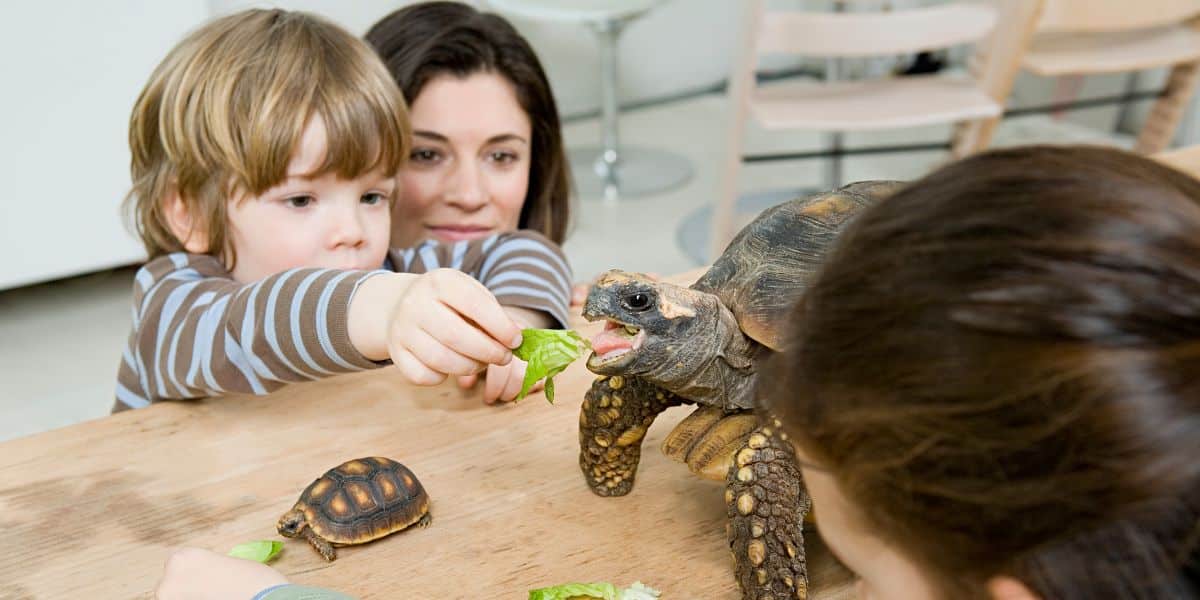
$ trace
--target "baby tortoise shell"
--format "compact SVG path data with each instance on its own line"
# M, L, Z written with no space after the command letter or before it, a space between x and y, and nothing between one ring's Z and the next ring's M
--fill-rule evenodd
M405 529L414 524L424 527L430 524L429 499L425 490L411 470L396 461L381 457L369 457L348 461L328 471L306 488L293 508L282 516L277 525L278 532L285 537L307 539L317 552L329 562L337 558L333 547L365 543Z

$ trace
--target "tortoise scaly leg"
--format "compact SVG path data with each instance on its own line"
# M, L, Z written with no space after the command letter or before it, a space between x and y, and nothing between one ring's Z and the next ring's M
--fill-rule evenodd
M735 564L736 576L744 598L780 600L785 599L807 599L808 583L802 524L811 507L811 501L802 481L799 466L791 446L772 427L760 427L748 436L744 444L736 453L728 473L725 496L728 518L727 533Z
M675 395L636 377L611 376L597 378L586 394L581 407L580 422L580 467L592 491L601 496L623 496L631 490L641 454L641 444L650 425L662 411L681 402Z
M331 562L336 559L336 553L333 547L330 543L313 532L311 528L305 527L301 532L304 537L325 560Z

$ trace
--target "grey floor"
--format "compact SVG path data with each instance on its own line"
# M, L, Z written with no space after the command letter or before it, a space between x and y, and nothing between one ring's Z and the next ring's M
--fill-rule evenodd
M116 368L129 325L132 267L19 289L0 292L0 440L27 435L106 415L111 405ZM687 158L696 169L693 178L681 187L651 196L611 201L583 197L578 204L574 228L565 246L578 280L586 280L609 268L669 274L699 266L681 247L680 238L704 234L705 221L697 214L714 200L724 154L726 112L723 98L714 94L622 114L621 133L624 142L670 150ZM1087 142L1127 145L1128 141L1038 115L1005 121L997 134L996 144ZM916 152L906 154L851 157L846 160L844 180L881 179L912 179L945 160L943 152ZM820 160L754 164L743 169L739 184L745 192L822 186L824 169ZM769 134L751 128L746 136L748 152L816 150L824 145L824 135L799 133ZM946 126L849 136L847 146L941 141L948 138ZM567 145L594 144L600 137L597 123L585 120L566 126Z

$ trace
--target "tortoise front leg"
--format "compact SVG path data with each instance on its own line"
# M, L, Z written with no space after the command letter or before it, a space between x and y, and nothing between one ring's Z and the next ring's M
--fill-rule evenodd
M807 599L808 581L802 524L811 507L811 500L804 486L794 452L788 442L779 438L777 431L769 427L760 427L750 435L735 455L727 476L726 498L728 518L727 533L736 568L736 576L745 599Z
M306 527L302 530L302 534L305 538L320 555L327 561L331 562L336 559L336 553L333 547L330 543L313 532L311 528Z
M650 425L659 414L667 408L682 403L675 395L636 377L604 376L597 378L587 393L581 407L580 422L580 466L592 491L601 496L623 496L631 490L641 454L641 443Z

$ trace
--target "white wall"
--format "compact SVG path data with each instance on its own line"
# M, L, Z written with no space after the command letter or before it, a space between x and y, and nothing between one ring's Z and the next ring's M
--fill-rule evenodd
M142 259L141 247L125 229L117 209L129 186L126 130L131 106L154 66L184 33L211 17L251 6L278 6L321 13L361 36L381 16L413 0L296 0L249 2L242 0L104 0L55 0L5 5L5 15L0 20L0 77L5 93L0 96L0 172L8 186L0 200L0 289L132 263ZM740 0L670 0L629 27L620 42L620 95L623 102L665 96L717 84L727 76ZM595 111L599 87L595 39L584 25L542 22L513 17L514 25L527 36L543 60L564 116ZM1022 77L1016 91L1017 105L1040 104L1048 100L1054 81ZM1103 128L1111 127L1115 107L1072 114L1070 119ZM1089 79L1085 94L1119 92L1122 80L1110 77ZM816 5L818 0L771 0L769 6ZM1200 125L1185 129L1185 143L1200 143ZM906 4L927 4L935 0L897 0Z
M164 54L187 32L213 16L252 6L275 6L321 13L361 36L378 18L410 2L379 0L291 0L275 2L248 2L236 0L104 0L56 0L6 5L4 18L0 18L0 76L5 92L0 99L0 175L8 184L0 203L0 289L137 262L144 257L139 243L125 228L118 206L129 188L128 117L138 93ZM710 85L724 78L733 41L730 25L737 4L728 0L673 0L630 27L620 46L622 100L647 98ZM542 23L513 19L541 55L565 115L595 110L598 85L595 43L589 31L580 25Z
M0 79L5 87L0 106L0 177L5 183L0 202L0 288L133 262L142 256L140 245L123 228L117 208L128 187L127 119L138 92L162 54L188 29L207 16L207 5L201 0L170 2L60 0L6 5L4 18L0 18Z

